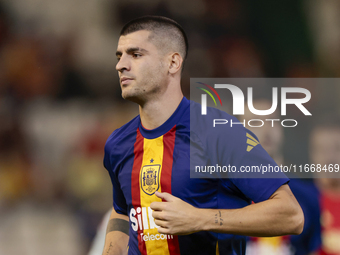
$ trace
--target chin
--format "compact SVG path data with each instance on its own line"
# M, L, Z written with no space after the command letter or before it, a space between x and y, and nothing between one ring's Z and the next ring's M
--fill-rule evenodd
M128 88L123 88L122 90L122 94L121 94L123 99L129 100L129 98L136 96L132 94L134 93L131 93L131 90Z
M122 93L122 98L126 100L128 100L135 103L140 104L141 104L142 101L140 96L136 94L126 93Z
M127 100L128 98L128 97L127 93L122 92L121 97L122 95L122 98Z

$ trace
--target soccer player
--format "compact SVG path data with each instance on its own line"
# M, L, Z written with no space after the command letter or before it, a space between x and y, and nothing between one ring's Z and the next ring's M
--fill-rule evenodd
M231 165L236 167L275 163L258 142L255 135L241 126L229 128L217 128L212 132L208 132L207 120L195 123L195 133L190 133L190 115L200 113L200 105L184 98L180 86L181 73L188 48L186 36L181 26L174 21L164 17L147 16L131 21L123 27L116 52L118 59L117 67L123 98L139 104L139 115L122 127L114 131L107 141L105 148L104 164L110 175L113 186L114 201L107 232L103 254L241 254L245 254L246 235L259 236L270 236L290 234L298 234L302 231L304 219L301 208L287 185L288 179L284 176L272 179L226 178L190 178L190 149L198 165ZM208 108L207 118L231 118L237 119L214 108Z

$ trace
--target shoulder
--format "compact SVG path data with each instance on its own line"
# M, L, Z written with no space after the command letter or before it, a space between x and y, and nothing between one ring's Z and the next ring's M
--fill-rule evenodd
M130 144L128 144L129 138L132 138L136 136L136 132L140 122L140 118L139 115L121 127L113 131L111 135L108 138L105 145L105 153L109 153L108 152L113 150L116 146L120 146L120 150L130 146Z
M203 140L208 140L229 141L227 145L234 145L241 140L247 141L246 140L251 137L254 141L258 142L258 137L250 131L244 127L244 123L239 121L236 117L218 109L211 107L207 107L207 111L206 115L201 115L201 105L195 102L191 101L190 108L190 119L191 131Z

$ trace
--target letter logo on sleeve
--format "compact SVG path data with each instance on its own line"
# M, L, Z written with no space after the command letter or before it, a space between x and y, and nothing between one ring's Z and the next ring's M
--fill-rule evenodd
M159 188L159 177L160 173L161 165L157 164L159 165L147 165L142 168L140 177L141 179L140 181L141 187L144 193L146 193L148 195L153 195Z

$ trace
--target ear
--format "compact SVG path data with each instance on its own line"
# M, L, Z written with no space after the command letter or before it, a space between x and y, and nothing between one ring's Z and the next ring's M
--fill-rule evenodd
M183 59L179 53L176 52L169 55L169 72L170 74L174 74L180 71L182 66L183 60Z

